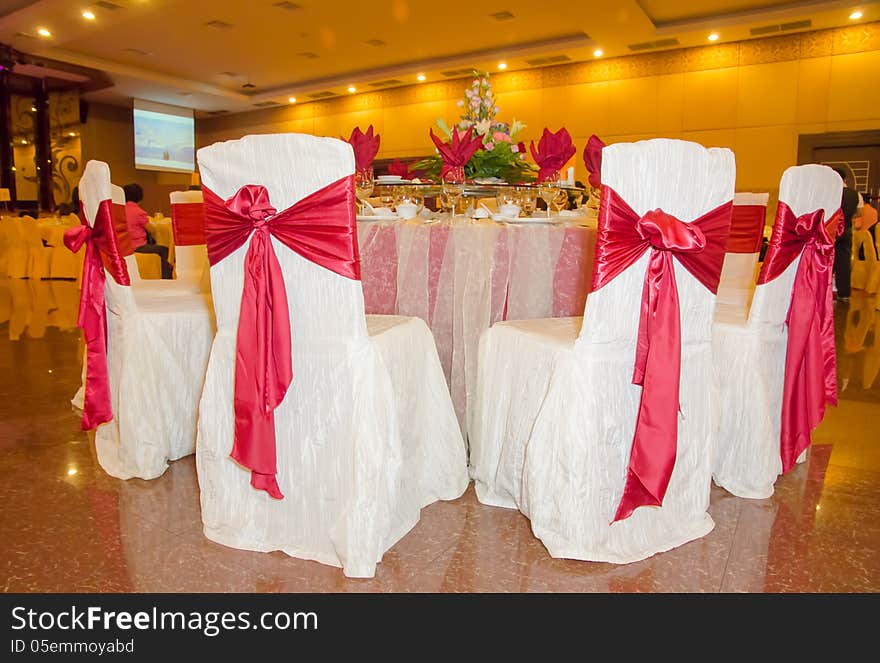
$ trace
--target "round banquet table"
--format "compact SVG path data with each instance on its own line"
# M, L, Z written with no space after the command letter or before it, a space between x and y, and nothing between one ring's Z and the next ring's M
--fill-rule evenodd
M460 425L466 434L466 406L476 384L478 343L482 332L500 320L582 316L590 281L596 237L595 221L564 217L551 224L534 220L514 224L460 217L431 222L420 220L363 220L358 220L358 236L366 313L414 316L424 319L433 333Z

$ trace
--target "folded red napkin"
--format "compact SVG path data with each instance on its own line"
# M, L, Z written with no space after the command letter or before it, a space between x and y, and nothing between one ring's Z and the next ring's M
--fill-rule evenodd
M583 153L583 157L586 168L590 172L589 181L591 186L595 188L599 187L601 183L601 170L602 150L606 144L594 134L589 139Z
M354 153L356 169L359 171L369 168L372 164L378 152L380 143L380 137L378 134L374 135L373 125L370 125L365 133L361 132L360 127L355 127L347 140L352 146Z
M535 162L539 167L539 172L537 178L539 182L550 176L555 172L560 171L567 161L577 152L568 130L563 127L558 132L554 133L545 128L539 141L537 151L533 140L530 144L530 151Z
M461 171L460 175L463 180L463 169L474 154L482 145L482 137L473 135L472 127L462 134L455 128L452 132L452 140L446 144L429 129L430 136L437 148L443 161L443 166L441 172L441 178L451 171Z
M404 179L414 179L416 172L410 169L410 164L407 162L403 162L396 158L388 167L388 174L399 176Z

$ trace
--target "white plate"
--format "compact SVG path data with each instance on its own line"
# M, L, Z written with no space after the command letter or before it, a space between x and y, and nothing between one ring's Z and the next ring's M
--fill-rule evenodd
M389 216L385 215L357 215L355 219L359 222L364 221L368 222L381 221L387 221L400 220L401 217L394 215Z
M396 175L381 175L377 177L377 181L384 182L400 182L404 181L402 176Z
M562 220L558 217L547 218L545 215L541 217L512 217L502 218L501 220L506 223L525 224L556 224Z

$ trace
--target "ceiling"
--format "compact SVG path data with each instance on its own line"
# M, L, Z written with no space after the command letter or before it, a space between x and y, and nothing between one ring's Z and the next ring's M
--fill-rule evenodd
M525 0L441 0L378 0L355 2L347 0L246 0L0 0L0 41L21 52L101 72L113 85L84 93L84 98L125 105L134 97L194 108L198 112L239 112L274 103L287 103L290 95L307 102L313 93L347 94L350 84L362 91L415 83L417 74L424 73L427 80L445 80L458 70L493 69L503 60L511 71L558 61L594 59L596 48L609 58L645 51L630 46L675 38L680 46L706 45L709 31L719 32L718 43L753 38L750 29L810 20L809 30L852 24L849 15L856 8L865 13L861 21L880 20L880 2L872 1L674 0L581 0L563 5ZM96 15L92 21L81 16L86 9ZM39 36L38 28L49 29L51 36Z

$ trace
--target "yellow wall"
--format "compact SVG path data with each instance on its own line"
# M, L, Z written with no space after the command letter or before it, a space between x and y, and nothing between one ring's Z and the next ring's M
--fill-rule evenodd
M737 190L776 191L783 169L796 163L798 134L880 129L880 100L875 74L880 71L880 21L864 25L755 40L497 74L491 76L502 120L518 119L526 122L525 139L537 138L544 127L570 129L579 150L572 162L578 179L587 180L580 152L593 132L609 143L664 136L734 149L737 159ZM459 79L202 120L197 125L199 146L251 133L300 132L332 136L348 135L353 127L372 125L381 136L379 158L425 155L434 151L427 132L437 118L455 121L460 111L456 106L470 80Z
M133 182L140 184L144 191L144 199L140 205L149 213L160 211L166 214L170 213L169 195L171 191L184 190L190 185L190 174L163 173L154 171L136 170L134 166L134 147L132 113L131 109L101 104L90 104L87 121L81 128L82 153L83 167L88 160L94 159L107 162L110 167L112 182L120 186Z

